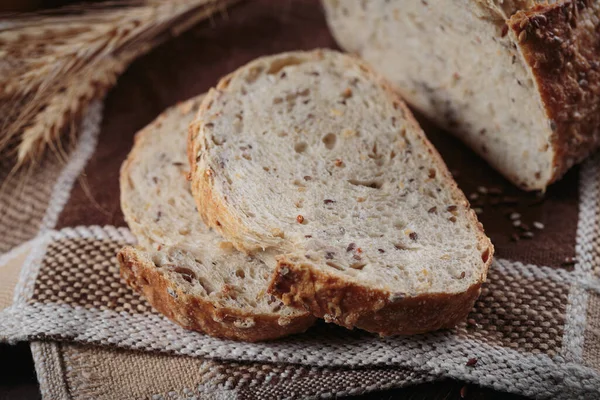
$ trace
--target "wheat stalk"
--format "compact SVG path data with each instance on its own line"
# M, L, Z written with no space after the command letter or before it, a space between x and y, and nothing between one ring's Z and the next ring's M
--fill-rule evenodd
M0 19L0 153L16 156L16 165L20 166L29 161L35 161L50 147L58 148L55 142L69 129L73 120L93 99L103 96L129 64L133 60L170 36L176 35L200 20L205 19L236 0L140 0L136 1L105 2L83 6L72 6L49 12Z

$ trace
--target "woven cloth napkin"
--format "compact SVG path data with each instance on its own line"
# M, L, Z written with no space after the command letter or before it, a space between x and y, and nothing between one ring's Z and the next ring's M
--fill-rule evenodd
M31 341L41 387L47 398L191 397L200 393L238 398L353 394L444 378L454 378L500 390L541 398L600 398L600 157L596 156L570 172L542 196L519 192L455 139L420 118L422 126L447 163L460 186L470 198L496 248L496 256L478 301L467 320L452 330L414 337L381 338L358 330L350 331L321 322L304 334L272 342L253 344L222 340L182 329L159 314L120 281L115 253L121 246L136 242L124 223L119 205L118 172L137 132L168 106L207 90L220 76L258 56L286 50L335 46L316 1L276 2L265 1L247 2L229 11L228 17L202 25L135 62L104 101L93 104L83 117L78 138L66 161L47 158L34 175L26 172L6 182L10 166L0 166L0 177L4 182L0 202L0 341Z

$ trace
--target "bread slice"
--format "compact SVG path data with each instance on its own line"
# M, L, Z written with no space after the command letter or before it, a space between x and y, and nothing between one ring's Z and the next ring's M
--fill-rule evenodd
M267 340L306 330L314 321L314 317L305 311L299 311L283 305L279 300L265 292L275 263L270 254L261 254L260 258L247 256L234 250L232 246L203 224L196 210L187 179L186 144L187 128L200 101L196 98L166 111L136 136L134 147L122 167L120 180L122 209L131 230L138 240L140 248L126 247L119 252L118 259L121 265L121 275L132 288L143 295L154 308L185 328L201 331L214 336L247 341Z
M493 247L437 152L428 141L405 105L386 83L360 60L337 52L321 50L310 52L293 52L258 59L222 79L203 101L196 119L191 126L188 148L192 167L192 190L205 222L219 231L241 250L255 252L263 249L278 252L278 268L269 290L287 304L308 309L317 316L350 328L354 326L382 334L418 333L454 325L466 316L478 294L492 257Z
M373 65L394 84L405 100L428 117L454 133L515 184L526 190L544 190L548 184L560 178L571 166L580 161L600 146L600 1L467 0L447 1L443 0L349 1L323 0L329 26L341 47L362 57Z

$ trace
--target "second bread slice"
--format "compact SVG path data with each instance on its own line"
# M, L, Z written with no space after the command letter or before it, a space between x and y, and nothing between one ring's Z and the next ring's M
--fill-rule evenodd
M384 81L362 62L350 56L325 50L289 53L258 59L226 77L207 95L190 130L188 153L192 166L192 189L204 221L219 231L240 249L251 253L266 249L279 253L277 270L270 290L287 304L308 309L316 316L350 328L357 327L382 334L418 333L455 325L469 312L478 294L492 257L493 249L463 194L457 187L443 162L403 103Z

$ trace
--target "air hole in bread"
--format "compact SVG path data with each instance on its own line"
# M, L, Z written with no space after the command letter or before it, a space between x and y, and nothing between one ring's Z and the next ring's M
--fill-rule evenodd
M223 145L222 144L226 141L219 138L214 135L211 135L211 139L213 143L217 146Z
M489 248L487 248L482 254L482 260L485 264L487 262L489 258L490 252Z
M358 186L363 186L374 189L379 189L383 186L383 182L376 180L365 180L349 179L348 182L353 185Z
M256 81L264 69L264 67L262 66L255 66L250 69L245 78L245 81L249 84L251 84Z
M190 283L194 280L197 279L195 272L188 268L182 267L176 267L172 270L178 274L186 281Z
M434 199L438 198L437 197L436 193L431 190L430 188L426 188L423 192L428 196Z
M213 288L207 280L203 278L198 278L198 284L206 291L207 295L210 295L214 290Z
M304 187L305 187L305 184L301 181L297 179L296 179L292 182L295 186Z
M302 64L304 61L298 58L293 56L284 57L274 60L271 64L266 74L276 74L284 68L290 66Z
M344 268L336 263L331 261L327 261L326 264L327 265L332 268L333 268L337 270L343 271L344 269Z
M401 230L405 229L407 225L406 222L402 221L397 221L395 222L394 223L394 227L399 230Z
M326 148L330 150L334 148L337 140L337 136L333 133L330 133L325 136L324 136L322 140Z
M308 144L304 142L300 142L295 144L294 149L297 153L301 153L305 152L308 146Z

